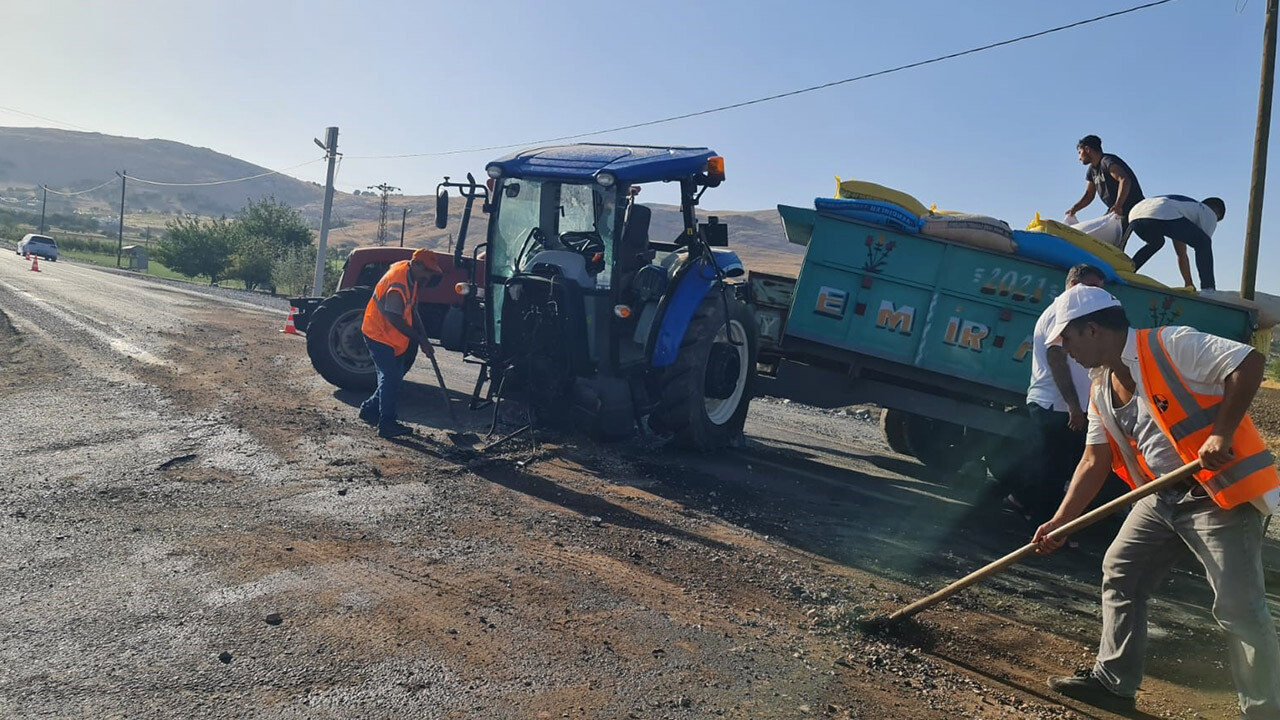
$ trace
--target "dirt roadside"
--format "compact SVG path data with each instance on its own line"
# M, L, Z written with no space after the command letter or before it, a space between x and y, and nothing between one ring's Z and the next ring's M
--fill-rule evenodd
M604 448L544 434L539 451L522 444L494 458L455 449L443 437L444 414L422 371L411 374L403 414L425 431L419 442L397 445L372 440L344 393L336 393L310 372L300 338L279 334L278 319L192 303L142 337L112 337L114 307L81 321L108 338L66 325L0 284L0 306L15 316L0 362L34 381L3 387L0 471L15 479L4 487L0 537L13 550L1 563L0 715L14 717L722 717L997 718L1110 717L1068 709L1047 696L1042 678L1085 662L1096 639L1096 578L1101 531L1074 554L1026 566L926 616L907 638L866 637L855 622L936 586L1023 542L1027 531L984 504L984 485L937 477L883 447L872 422L766 400L753 411L749 446L741 452L702 458L635 443ZM1221 651L1206 614L1203 582L1181 567L1160 606L1143 708L1157 718L1232 717L1230 690ZM160 363L110 350L113 339L144 350ZM445 365L452 387L469 387L465 367ZM50 305L57 296L50 288L23 286Z

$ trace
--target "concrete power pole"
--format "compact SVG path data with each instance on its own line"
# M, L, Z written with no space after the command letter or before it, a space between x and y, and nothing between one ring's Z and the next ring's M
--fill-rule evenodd
M390 192L397 191L401 188L391 186L385 182L376 186L367 186L371 190L379 190L381 194L380 220L377 238L377 244L381 246L386 244L387 228L388 197Z
M1255 292L1260 233L1265 185L1270 123L1276 59L1277 7L1280 0L1268 0L1265 15L1261 82L1246 230L1241 287L1241 296L1247 299L1254 299Z
M327 242L334 191L335 163L338 156L337 150L338 132L338 127L328 127L326 131L326 138L325 142L315 139L315 143L325 150L328 163L326 183L313 287L313 296L319 297L323 292Z
M43 235L45 232L45 222L48 190L47 185L40 185L43 191L43 195L41 209L41 216L39 233Z

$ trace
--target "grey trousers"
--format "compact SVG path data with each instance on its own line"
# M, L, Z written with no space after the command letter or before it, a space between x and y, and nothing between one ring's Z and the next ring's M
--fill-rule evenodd
M1232 676L1238 693L1243 718L1280 720L1280 651L1274 622L1267 608L1261 554L1266 519L1255 507L1247 503L1225 511L1206 497L1180 491L1168 491L1144 498L1134 506L1103 560L1102 608L1103 628L1094 676L1117 695L1134 697L1143 677L1147 634L1148 600L1178 558L1188 547L1204 567L1215 597L1211 613L1227 635Z

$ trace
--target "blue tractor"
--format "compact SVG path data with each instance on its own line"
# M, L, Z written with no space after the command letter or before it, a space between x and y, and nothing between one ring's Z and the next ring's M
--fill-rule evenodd
M727 227L712 216L699 223L695 210L704 191L724 180L724 160L707 148L580 144L524 150L487 164L487 183L443 181L437 188L437 227L447 227L450 187L467 200L454 250L455 266L469 269L469 279L456 287L466 302L449 309L441 324L441 343L482 366L471 400L473 409L511 398L525 403L539 424L571 423L606 441L649 430L692 450L711 451L740 439L756 376L757 338L755 321L744 300L743 264L728 246ZM674 238L650 238L651 209L636 201L642 184L679 183L682 228ZM477 198L489 217L486 241L465 252L466 229Z

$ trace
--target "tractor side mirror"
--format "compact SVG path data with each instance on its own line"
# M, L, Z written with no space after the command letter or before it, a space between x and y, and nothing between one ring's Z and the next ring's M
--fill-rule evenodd
M448 213L449 199L447 189L441 188L438 192L436 198L436 217L435 224L438 229L443 229L447 227L448 221Z
M728 230L727 225L719 222L719 218L715 216L709 216L707 223L700 224L699 228L708 245L714 247L729 247Z

